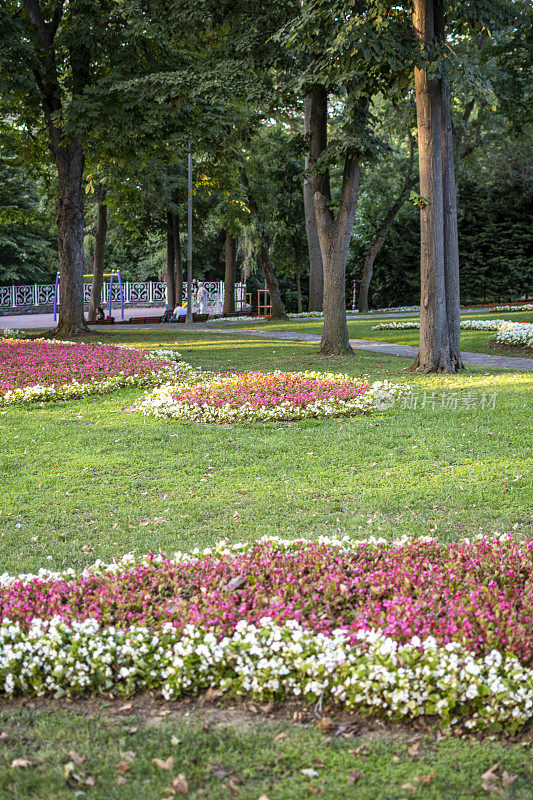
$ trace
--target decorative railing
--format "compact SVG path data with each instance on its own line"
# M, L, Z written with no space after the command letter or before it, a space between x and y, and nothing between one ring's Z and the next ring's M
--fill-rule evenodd
M0 286L0 309L15 309L23 307L33 307L37 309L43 306L52 306L54 301L54 284L34 284L33 285L5 286ZM129 304L157 303L166 304L166 284L162 282L151 282L123 282L124 303ZM207 281L203 283L207 293L207 308L210 313L221 313L224 299L224 283L220 281ZM244 308L246 297L246 285L238 283L235 287L235 298L237 310ZM105 281L102 287L101 303L104 307L109 301L109 282ZM112 286L112 302L120 303L120 287L116 281ZM91 291L91 283L84 283L84 302L88 304ZM186 302L187 296L186 283L183 288L182 302Z

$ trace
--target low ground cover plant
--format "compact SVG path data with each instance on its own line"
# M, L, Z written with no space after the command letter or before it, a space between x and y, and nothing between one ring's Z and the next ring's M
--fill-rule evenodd
M364 712L373 711L397 720L435 713L445 725L461 721L469 728L498 727L516 729L530 717L533 708L532 627L531 615L533 538L523 542L507 537L443 544L430 540L385 542L344 540L300 541L268 540L230 547L225 543L201 553L147 556L137 561L131 556L110 566L99 563L81 573L2 576L0 598L3 621L0 627L0 687L5 693L66 693L111 689L128 694L143 689L158 689L169 699L214 686L228 692L266 698L302 697L313 702L333 701Z
M2 338L0 342L0 406L14 403L66 399L90 394L107 392L121 386L139 386L156 384L192 372L192 367L181 360L180 354L170 350L163 350L151 352L111 344L38 340L26 340Z
M180 420L211 423L246 421L291 420L313 417L322 418L366 413L391 407L407 389L386 381L375 382L371 385L341 374L310 372L297 372L293 373L277 371L270 373L248 371L240 374L218 375L193 385L186 382L161 387L144 397L135 407L143 413L161 417L165 416Z

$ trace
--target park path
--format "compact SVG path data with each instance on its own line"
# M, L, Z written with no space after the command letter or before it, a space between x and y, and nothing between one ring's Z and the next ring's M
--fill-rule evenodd
M533 370L533 359L519 357L499 356L470 352L461 352L464 364L473 366L506 368L520 371L525 370ZM260 338L310 342L320 342L321 338L320 334L314 334L302 332L280 331L270 331L262 329L238 329L234 328L229 331L223 328L215 328L210 326L203 331L210 331L220 333L230 333L234 335L252 336ZM401 357L415 358L418 352L418 346L401 345L365 339L349 339L351 346L355 349Z

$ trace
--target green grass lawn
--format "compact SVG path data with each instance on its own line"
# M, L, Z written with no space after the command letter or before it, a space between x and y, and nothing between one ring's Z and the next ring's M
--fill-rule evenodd
M373 330L373 327L381 323L413 321L413 317L402 317L396 316L389 319L372 319L360 320L348 319L349 336L353 338L368 339L398 344L419 346L419 331L415 329L397 330ZM492 355L519 355L529 357L527 353L517 352L516 348L495 346L491 343L496 333L489 331L477 331L463 330L461 334L461 349L470 352L486 353ZM322 333L322 321L309 319L307 320L291 320L283 322L267 321L252 324L264 330L287 331L297 331L318 334ZM533 322L533 312L517 312L508 314L471 314L461 315L461 320L486 320L503 319L515 322ZM231 325L232 330L242 327L250 327L250 323L242 323L238 325Z
M226 537L235 541L271 534L302 536L348 534L355 537L433 534L443 540L512 529L525 535L531 532L531 374L473 368L458 376L414 376L407 372L410 360L363 353L328 361L316 356L316 345L185 331L130 331L120 328L98 337L148 347L174 345L190 363L214 370L272 369L342 371L358 377L408 382L419 397L419 408L396 409L371 417L265 425L201 426L145 417L125 411L142 390L125 390L75 401L0 410L2 494L0 500L1 573L86 565L98 558L108 560L129 551L190 549ZM216 725L205 720L208 709L159 719L156 726L134 712L130 716L116 715L112 709L52 708L46 703L0 710L0 798L141 798L163 800L171 778L183 772L190 786L188 797L297 800L314 796L312 786L326 798L484 797L480 775L494 763L519 777L504 796L526 799L530 752L518 743L437 738L432 731L421 741L420 756L413 758L406 753L413 730L394 731L384 726L350 740L333 736L330 742L311 724L300 726L258 715L236 722L222 712ZM439 404L444 392L468 398L468 393L496 392L495 408L443 408ZM79 771L96 779L94 787L66 781L64 769L70 749L86 757ZM125 750L137 753L118 787L116 766ZM172 773L160 769L150 759L175 755ZM366 742L369 753L364 759L348 752ZM30 767L9 767L15 758L28 758ZM348 782L351 769L364 772L356 784ZM428 785L414 779L437 771ZM300 772L310 767L319 773L312 780ZM425 391L432 402L420 408ZM288 737L273 741L281 731Z
M78 705L76 710L21 707L10 713L0 712L0 728L6 736L0 743L0 798L44 798L56 800L85 797L101 800L159 800L173 795L167 788L179 774L185 778L189 798L258 800L266 795L270 800L302 800L318 795L333 800L394 800L416 796L429 800L455 800L486 797L481 776L496 764L515 779L504 797L527 800L533 779L528 738L511 744L494 741L460 740L431 731L424 733L392 726L387 731L376 725L354 725L348 739L335 733L324 735L311 723L295 725L283 719L269 719L237 709L217 710L209 707L191 712L168 710L168 716L160 716L155 708L148 714L135 711L116 713L103 702L99 710ZM15 759L27 759L28 767L10 767ZM163 760L170 769L159 767L152 759Z

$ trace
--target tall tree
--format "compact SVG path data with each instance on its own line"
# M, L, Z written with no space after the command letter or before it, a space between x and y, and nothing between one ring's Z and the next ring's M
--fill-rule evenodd
M420 372L455 372L462 368L459 340L459 287L457 233L457 218L449 89L438 74L430 73L431 64L423 63L415 66L415 84L417 116L420 184L421 276L420 335L419 353L412 368ZM444 25L438 0L414 0L413 23L415 34L425 53L444 38Z
M341 200L337 217L333 211L329 167L316 167L327 148L328 106L328 95L324 85L315 85L311 91L310 136L310 164L315 167L312 183L318 234L322 254L324 274L324 327L320 348L322 355L340 355L353 352L349 340L346 318L345 277L346 264L356 208L360 163L360 158L353 148L348 149L344 161L341 192ZM351 110L354 117L364 113L364 109L356 107Z
M312 179L307 175L303 178L303 192L306 232L309 257L309 294L308 311L323 311L323 264L315 212ZM305 136L310 136L311 98L306 96L303 101L304 113L304 132ZM305 158L305 170L309 169L311 161L309 151Z

